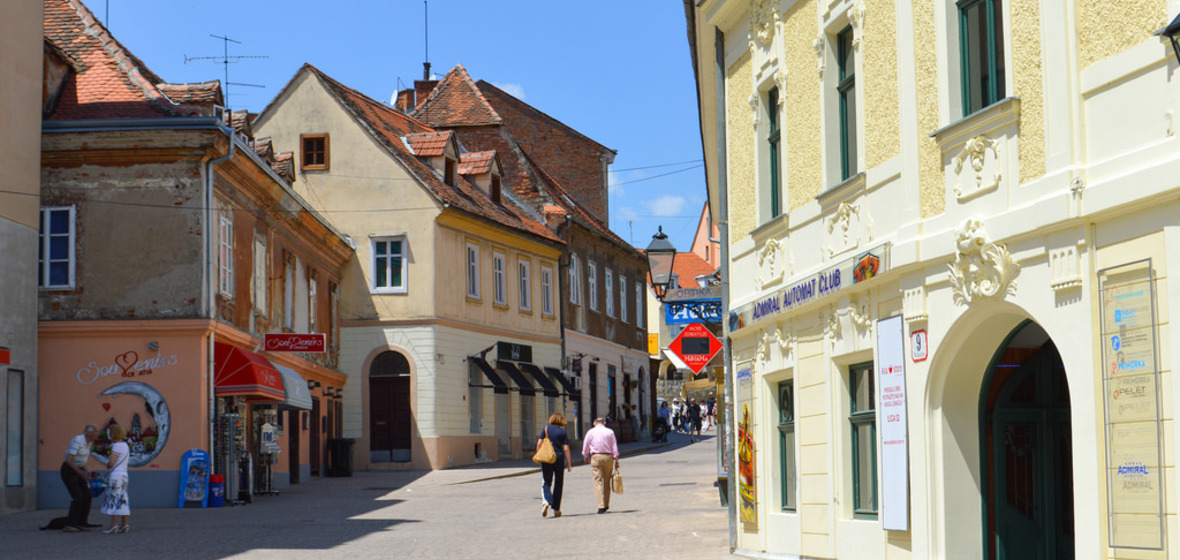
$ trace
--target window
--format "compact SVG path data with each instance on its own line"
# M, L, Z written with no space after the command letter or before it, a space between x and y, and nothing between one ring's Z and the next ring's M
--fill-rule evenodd
M963 114L967 116L1002 99L1005 94L1004 42L1002 20L1002 0L960 0L957 4L959 12L960 49L962 82Z
M872 362L853 366L849 370L851 444L854 514L872 516L877 514L876 444L875 421L875 393Z
M267 315L268 270L267 249L267 242L264 234L256 232L254 240L253 273L251 280L252 284L252 294L253 306L256 312L262 315Z
M219 241L220 245L219 258L219 291L226 296L232 298L234 294L233 286L234 274L234 260L233 256L234 248L233 225L232 219L223 214L220 218L220 234Z
M288 254L285 259L284 276L284 306L283 327L288 330L293 330L294 325L295 307L295 285L296 267L295 258Z
M466 256L467 278L467 297L474 299L480 299L480 281L479 258L479 246L468 242Z
M569 271L570 297L570 302L576 305L580 305L580 275L577 256L572 254L571 253Z
M627 290L627 285L626 276L620 275L618 280L619 306L619 312L621 321L625 323L628 321Z
M39 231L38 287L46 288L73 288L75 284L75 272L76 268L75 253L76 238L75 227L75 206L45 207L41 209Z
M329 282L329 326L327 332L327 340L331 348L338 348L336 337L340 321L340 299L339 286L333 282Z
M455 161L449 158L445 158L444 169L444 180L447 185L454 186L456 183L456 174L457 166Z
M779 455L781 487L781 509L792 512L797 506L796 490L797 486L797 472L795 446L795 422L793 380L789 380L778 383L778 394L779 416L778 423L780 451Z
M599 308L598 298L597 279L598 276L596 262L587 260L588 295L589 305L591 310L597 311Z
M374 238L372 242L373 262L373 291L377 293L407 293L407 271L405 255L405 237L390 237L388 238Z
M779 169L781 132L780 132L778 103L779 95L778 88L774 87L768 92L766 102L769 127L767 141L769 170L768 185L768 199L771 219L782 214L780 184L780 174ZM706 260L708 260L708 246L706 246Z
M329 138L328 134L303 134L301 137L301 170L329 170Z
M531 311L531 294L530 271L530 262L521 259L518 263L519 297L519 305L521 310L526 311Z
M308 333L314 333L318 332L317 325L317 306L318 302L317 293L317 281L315 271L309 268L307 272L308 290Z
M24 403L24 371L8 370L6 384L6 407L7 411L6 424L6 486L23 486L23 471L24 427L23 420L25 416Z
M846 180L857 173L857 113L855 79L855 61L853 43L853 30L850 25L837 35L838 77L837 91L839 100L841 181Z
M541 271L542 309L543 314L549 316L553 316L554 312L553 305L554 297L553 299L552 268L542 266Z
M501 176L493 174L491 177L490 188L490 198L493 203L497 205L502 205L502 193Z
M643 284L637 281L635 285L636 311L636 324L638 328L645 328L644 297L644 291Z
M494 251L493 258L493 271L494 303L500 305L507 305L506 294L506 285L505 254Z
M613 291L613 273L611 269L607 268L605 271L605 304L607 317L615 317Z

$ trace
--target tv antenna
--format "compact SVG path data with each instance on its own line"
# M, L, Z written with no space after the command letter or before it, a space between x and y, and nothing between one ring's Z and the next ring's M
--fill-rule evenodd
M225 106L228 111L230 107L229 85L260 88L266 88L262 85L245 83L230 82L228 76L228 68L230 63L237 63L245 59L265 59L269 56L261 55L236 55L232 56L228 55L228 44L231 42L239 45L243 43L225 36L220 36L212 34L209 36L223 41L223 55L217 56L184 57L186 65L189 61L208 60L215 62L222 63L224 68L224 82L225 86L224 90Z

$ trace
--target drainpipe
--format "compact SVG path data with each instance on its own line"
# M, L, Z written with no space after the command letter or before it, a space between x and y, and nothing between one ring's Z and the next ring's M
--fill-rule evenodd
M557 271L556 269L557 278L555 278L557 286L556 295L556 300L554 303L554 311L557 315L560 329L560 363L563 369L562 374L568 376L567 371L566 336L565 332L564 293L561 282L562 274L562 269L561 258L559 255ZM564 240L562 235L569 227L572 222L570 214L566 214L564 222L558 224L555 232L558 237ZM571 396L567 394L562 403L562 410L563 416L568 403L564 402ZM575 428L580 425L575 417ZM578 414L582 413L579 409Z
M229 150L225 155L207 161L205 171L205 233L206 254L203 260L204 276L204 303L213 328L210 332L207 343L207 354L209 433L208 439L210 456L214 454L216 431L215 377L215 342L216 320L215 297L216 290L214 273L216 249L213 240L215 211L214 210L214 167L232 159L235 153L234 131L222 125L221 131L228 136Z

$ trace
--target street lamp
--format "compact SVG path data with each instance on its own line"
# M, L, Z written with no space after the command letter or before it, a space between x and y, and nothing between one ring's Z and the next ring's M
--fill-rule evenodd
M1180 35L1180 15L1179 15L1169 23L1164 29L1162 33L1163 35L1167 36L1170 41L1178 61L1180 63L1180 39L1176 36Z
M676 249L668 240L666 235L662 231L662 226L660 226L657 234L653 235L653 240L645 250L652 287L658 299L663 300L672 278Z

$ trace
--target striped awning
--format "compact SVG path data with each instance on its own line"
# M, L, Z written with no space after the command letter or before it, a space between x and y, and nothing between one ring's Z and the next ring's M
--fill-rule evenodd
M543 392L546 397L556 397L560 395L558 388L540 368L533 364L529 363L520 363L520 368L532 376L540 386Z

